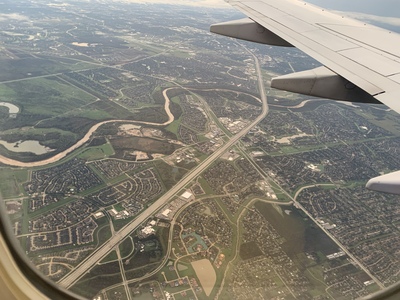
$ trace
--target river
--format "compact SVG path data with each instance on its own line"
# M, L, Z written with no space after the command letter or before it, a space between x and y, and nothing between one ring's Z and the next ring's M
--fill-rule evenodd
M139 121L123 120L120 119L104 121L98 123L92 126L82 139L69 148L49 158L40 161L30 162L23 162L0 155L0 162L7 165L19 167L34 167L43 166L52 163L56 162L65 157L70 153L78 148L87 142L91 137L94 132L101 126L108 123L119 122L139 124L158 126L166 126L174 121L174 117L170 110L170 100L167 94L168 91L180 87L172 87L164 90L162 94L163 94L165 100L164 109L168 116L168 120L163 123L159 123Z

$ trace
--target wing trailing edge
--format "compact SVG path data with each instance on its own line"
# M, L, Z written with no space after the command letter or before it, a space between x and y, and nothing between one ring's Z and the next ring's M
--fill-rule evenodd
M400 114L400 51L397 46L400 41L400 35L370 25L328 12L323 9L304 2L292 0L226 0L250 18L211 25L210 31L222 35L259 43L280 46L293 46L298 48L322 63L325 67L276 77L271 82L271 86L278 89L314 96L354 102L377 103L383 103ZM372 190L396 194L400 194L400 171L370 179L366 187Z
M355 102L372 103L381 104L374 97L326 67L320 67L315 69L294 73L273 78L271 83L271 87L282 90L313 96L327 98L337 100ZM215 24L210 26L210 31L214 33L243 40L265 44L276 46L293 47L291 44L277 35L249 18L242 19Z

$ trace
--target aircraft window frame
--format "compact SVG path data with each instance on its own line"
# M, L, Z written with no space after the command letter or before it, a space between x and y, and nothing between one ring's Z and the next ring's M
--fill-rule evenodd
M53 282L38 271L32 264L23 252L12 232L10 223L8 220L5 208L4 201L0 205L0 236L5 242L7 247L19 270L31 284L43 294L44 298L74 300L82 300L87 299L65 289ZM390 286L385 289L365 297L361 299L370 300L395 300L400 298L400 282ZM2 267L4 256L0 260L0 268ZM1 275L0 280L2 280Z
M4 242L10 253L12 259L14 260L14 266L18 268L27 281L33 285L39 292L43 294L43 299L47 298L52 299L79 300L84 300L85 298L78 295L66 289L65 289L53 282L42 274L34 267L32 263L24 253L22 249L18 244L18 242L13 234L11 225L8 219L5 206L4 201L1 201L0 210L0 237ZM0 259L0 265L1 271L9 272L9 269L3 268L3 264L12 264L13 262L4 262L8 259L4 254ZM0 280L4 280L1 273L0 274ZM16 295L14 294L15 298L22 294ZM17 285L19 283L13 282Z
M32 288L36 288L38 293L36 294L42 294L42 297L36 297L32 292L31 299L87 299L76 294L68 289L63 287L40 272L38 268L30 261L27 255L21 246L13 231L12 226L5 205L6 202L0 197L1 202L0 205L0 249L6 249L7 255L3 255L0 251L1 258L0 256L0 286L1 288L4 279L3 274L7 274L7 269L4 273L4 266L7 264L13 265L15 272L19 274L20 278L31 284ZM388 300L400 299L400 281L392 285L367 296L362 297L362 299L390 299ZM30 298L29 291L19 288L20 293L15 293L14 295L16 299L26 299L24 298L17 298L24 295ZM14 286L18 286L18 281L13 281ZM0 287L0 299L2 297Z

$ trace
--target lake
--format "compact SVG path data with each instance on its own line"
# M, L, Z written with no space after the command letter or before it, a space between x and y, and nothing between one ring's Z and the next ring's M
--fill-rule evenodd
M339 248L313 221L306 217L303 217L300 211L293 206L280 206L259 201L255 205L255 207L262 215L274 228L285 241L281 246L290 258L301 253L321 252L325 255L331 254L337 252Z
M29 152L38 155L44 154L50 152L55 150L45 146L44 146L39 143L39 141L33 140L20 141L11 143L5 142L7 141L0 140L0 144L4 146L7 150L14 152Z

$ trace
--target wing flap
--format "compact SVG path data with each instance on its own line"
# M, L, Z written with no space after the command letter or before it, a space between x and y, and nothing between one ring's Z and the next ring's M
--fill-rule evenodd
M400 84L400 74L395 74L397 75L393 75L389 77L390 79Z
M358 47L358 48L340 51L340 54L359 64L364 66L386 77L400 73L400 63L374 52L368 49Z
M301 93L336 99L351 100L363 95L367 96L360 102L369 102L377 100L400 113L400 35L380 28L334 14L307 3L295 0L228 0L229 3L247 15L252 20L291 45L298 48L323 64L322 68L280 76L272 80L271 85L278 88ZM371 179L366 186L370 189L392 193L400 194L400 171ZM349 89L348 82L352 83L357 87ZM246 36L245 31L240 34Z
M357 21L334 14L304 2L292 0L232 0L227 2L243 12L254 21L317 60L335 73L353 83L377 99L384 99L384 104L399 112L399 106L400 98L390 99L382 94L397 95L400 91L400 85L398 81L398 77L393 75L400 74L400 35Z
M306 37L313 41L330 48L331 49L336 52L351 49L358 48L359 46L358 45L347 40L342 37L339 36L334 34L335 33L324 34L324 31L320 29L316 29L318 30L310 31L302 34Z
M392 109L397 112L400 113L400 90L393 90L395 91L391 91L383 93L379 95L376 95L375 98L379 101Z
M385 55L399 61L400 57L400 49L395 41L398 39L398 35L392 32L368 25L359 24L355 26L346 25L342 24L329 24L325 22L320 24L320 26L343 37L356 42L361 46L369 47L370 49L374 49L380 51ZM393 42L392 38L396 39Z

